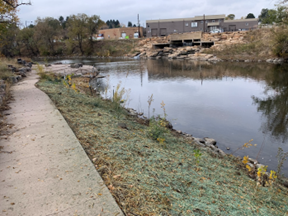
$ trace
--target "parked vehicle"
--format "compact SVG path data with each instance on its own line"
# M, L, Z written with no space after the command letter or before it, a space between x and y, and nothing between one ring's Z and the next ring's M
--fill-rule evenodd
M97 40L103 40L104 38L104 34L98 34L97 36Z
M222 31L219 29L213 29L209 32L212 33L220 33Z
M134 38L139 38L139 33L137 32L135 33L134 34Z

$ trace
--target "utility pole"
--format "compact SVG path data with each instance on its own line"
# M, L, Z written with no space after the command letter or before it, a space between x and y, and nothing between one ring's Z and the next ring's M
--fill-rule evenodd
M206 29L204 28L206 28L205 21L205 13L203 16L203 31L204 33Z
M138 37L140 38L141 37L140 32L140 25L139 14L137 15L138 25Z

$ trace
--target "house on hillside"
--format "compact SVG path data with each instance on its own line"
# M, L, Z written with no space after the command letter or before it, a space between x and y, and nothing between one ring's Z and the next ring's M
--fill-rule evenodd
M225 20L225 14L220 15L209 15L197 16L190 18L165 19L153 20L146 20L146 33L147 37L166 36L175 33L180 33L200 31L204 32L227 31L246 30L258 27L258 19L249 19L229 20Z

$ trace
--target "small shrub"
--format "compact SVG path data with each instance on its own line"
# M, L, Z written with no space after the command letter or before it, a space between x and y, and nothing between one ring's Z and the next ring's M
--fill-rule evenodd
M168 131L166 127L166 123L165 120L164 120L159 117L157 119L154 117L153 117L150 119L148 133L150 137L154 140L157 140L158 142L163 141L164 143L165 139L165 135Z
M286 27L279 29L273 31L274 37L274 41L275 43L273 47L273 52L276 56L281 57L288 57L288 36L287 38L288 32L288 28Z

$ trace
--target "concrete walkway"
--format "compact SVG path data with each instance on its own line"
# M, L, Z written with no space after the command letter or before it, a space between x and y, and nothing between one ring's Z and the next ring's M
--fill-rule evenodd
M24 80L16 84L12 88L12 92L15 100L10 103L11 109L6 111L8 124L14 124L10 132L12 133L9 137L2 136L0 140L0 146L4 147L0 150L0 215L10 215L14 216L24 215L31 216L35 215L39 216L58 215L90 215L94 216L103 215L123 215L121 211L93 165L89 159L72 131L60 113L53 104L47 95L34 86L39 79L34 70Z

